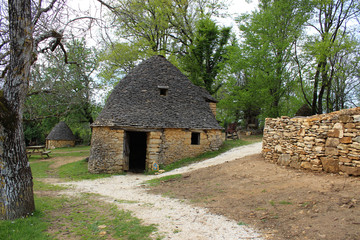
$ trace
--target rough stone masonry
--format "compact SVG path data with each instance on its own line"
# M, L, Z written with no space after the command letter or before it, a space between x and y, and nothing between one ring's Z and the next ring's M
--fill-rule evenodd
M336 173L360 176L360 107L355 108L346 109L335 112L307 117L296 117L292 118L285 116L278 118L267 118L265 122L262 153L266 160L285 166L300 169L308 169L314 171L323 171L331 173Z

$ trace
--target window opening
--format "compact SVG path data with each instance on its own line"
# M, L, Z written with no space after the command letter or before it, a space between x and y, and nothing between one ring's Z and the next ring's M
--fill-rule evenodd
M192 132L191 135L191 145L199 145L200 143L200 133L194 132Z
M160 95L163 96L167 96L169 87L167 86L158 86L158 87L160 91Z
M167 94L167 89L160 89L160 95L162 96L166 96Z

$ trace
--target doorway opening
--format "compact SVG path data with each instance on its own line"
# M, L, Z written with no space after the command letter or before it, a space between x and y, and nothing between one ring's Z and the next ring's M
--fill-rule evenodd
M130 132L126 132L127 138L126 140L128 145L128 160L129 158L128 166L128 170L131 172L141 173L145 171L146 167L146 162L147 140L147 133L145 132L132 132L128 131Z

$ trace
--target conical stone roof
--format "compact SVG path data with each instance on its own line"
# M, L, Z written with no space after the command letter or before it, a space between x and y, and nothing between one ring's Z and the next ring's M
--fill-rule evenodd
M221 129L209 106L209 102L217 102L206 90L191 83L188 78L184 75L172 64L162 56L154 56L136 66L127 76L122 79L114 89L108 99L102 111L92 126L111 126L124 127L147 128L180 128L203 129Z
M64 121L60 121L51 131L47 137L46 140L58 140L75 141L76 139L71 130Z

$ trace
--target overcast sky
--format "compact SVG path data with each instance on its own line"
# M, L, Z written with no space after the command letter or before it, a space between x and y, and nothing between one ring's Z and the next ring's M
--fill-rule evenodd
M227 13L231 16L224 19L215 19L220 25L227 26L231 26L233 27L233 31L238 32L238 29L235 22L235 19L237 15L248 12L249 13L255 9L256 9L258 2L258 0L225 0L229 4L227 12ZM75 9L79 9L82 11L88 11L90 12L92 16L99 16L100 3L98 1L94 0L71 0L73 1L69 1L70 7L71 6Z

